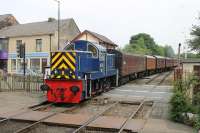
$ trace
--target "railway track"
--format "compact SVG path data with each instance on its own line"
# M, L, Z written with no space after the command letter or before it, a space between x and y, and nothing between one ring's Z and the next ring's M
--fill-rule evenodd
M150 85L150 84L159 86L160 85L161 85L172 72L172 71L168 72L167 72L159 74L155 76L146 82L145 83L145 84Z
M144 105L145 101L143 100L138 107L137 110L132 112L131 114L122 125L119 130L118 133L122 133L126 126L129 120L133 119L142 108Z
M167 78L168 77L171 75L172 71L169 72L162 78L158 84L158 85L162 85L163 83Z
M134 110L130 111L128 116L124 117L125 118L126 118L124 122L121 124L120 128L114 129L106 129L106 128L104 129L99 127L90 127L91 122L92 123L100 117L105 115L105 113L119 104L121 103L119 102L115 102L110 105L104 109L101 110L92 117L79 126L73 127L72 132L75 133L84 132L88 132L93 131L91 132L100 131L104 131L105 129L107 130L106 132L117 132L119 133L124 132L128 132L126 128L127 124L128 124L129 120L133 119L138 116L139 112L144 109L143 108L145 104L145 97L140 103L137 108L138 109L132 109ZM64 108L59 111L54 112L34 122L31 122L20 127L15 130L14 129L14 133L22 133L31 132L32 130L32 128L38 128L36 127L40 124L43 124L43 121L60 113L62 113L66 112L75 108L77 108L77 106L75 106L71 108ZM28 112L31 111L38 111L36 110L42 111L49 107L53 106L56 103L53 103L42 106L36 106L29 109L31 110L26 110L19 113L13 115L7 118L0 119L0 125L3 123L5 123L11 120L12 122L12 117L18 116ZM162 84L165 80L171 73L172 72L170 72L162 74L158 75L157 75L148 81L147 84L153 83L155 80L159 80L154 83L156 83L152 89ZM65 128L67 129L68 127L66 124ZM10 132L5 132L8 133L12 133ZM68 130L64 131L67 132L67 131ZM48 110L47 111L48 113ZM117 114L116 115L117 117ZM1 130L2 132L2 129Z
M59 113L61 113L66 111L69 109L63 109L62 111L56 112L45 117L37 121L22 128L21 128L14 132L15 133L25 133L29 131L29 130L35 126L36 126L42 122L44 120L56 115Z
M98 127L91 127L90 124L91 124L96 120L102 116L104 116L108 110L112 109L110 108L115 108L119 103L120 105L120 102L116 102L112 104L104 110L101 112L97 114L93 117L87 121L82 125L73 131L72 133L77 133L94 132L103 132L101 133L106 132L116 132L121 133L125 131L125 132L127 131L126 127L129 121L130 120L135 118L139 112L143 107L145 103L145 100L143 100L137 107L136 109L132 109L131 113L130 111L128 117L123 122L120 127L119 129L105 129ZM116 116L119 117L121 116ZM131 132L130 130L129 132Z
M20 112L10 116L7 118L0 119L0 129L1 133L25 133L30 131L30 130L38 125L43 122L43 120L47 119L59 113L65 112L69 110L71 110L77 107L78 106L73 106L68 108L64 108L59 111L53 112L48 115L47 115L36 121L24 120L18 120L14 118L16 117L20 117L20 116L25 114L25 115L32 112L37 111L39 110L41 112L40 110L45 110L49 108L53 108L51 109L58 108L53 106L57 104L55 103L49 103L45 105L32 106L34 107L29 107L29 109ZM14 129L12 129L12 125L14 125L16 124L16 126L14 126ZM7 124L7 126L1 126L4 125ZM11 122L10 124L8 123Z
M112 104L104 110L93 117L84 123L84 124L74 131L72 132L74 133L78 133L84 130L85 130L86 127L91 123L101 116L101 115L114 106L118 104L118 102L116 102Z
M53 105L55 103L49 103L46 105L38 105L29 107L29 109L27 110L25 110L21 112L14 114L6 118L3 118L0 120L0 124L2 124L2 123L7 121L11 119L12 119L12 117L18 116L23 114L26 113L30 112L31 111L35 111L40 109L43 108L49 107Z

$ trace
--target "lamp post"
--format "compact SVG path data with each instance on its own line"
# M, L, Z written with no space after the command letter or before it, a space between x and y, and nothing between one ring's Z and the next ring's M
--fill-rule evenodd
M58 51L60 48L60 1L59 0L55 0L53 1L57 2L58 6L58 22L57 26L58 26L57 28L58 32L58 41L57 39L58 43L57 41L58 45Z
M180 53L181 43L179 43L178 46L178 64L180 68Z

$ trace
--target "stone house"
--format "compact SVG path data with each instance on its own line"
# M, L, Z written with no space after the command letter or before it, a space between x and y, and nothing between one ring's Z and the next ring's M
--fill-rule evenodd
M10 73L20 73L23 69L22 59L18 58L17 56L16 49L17 45L24 44L25 42L26 54L26 68L31 71L35 72L40 73L42 72L44 67L49 65L50 53L51 51L55 51L58 50L58 42L57 44L58 36L58 32L57 27L58 21L54 19L49 19L48 21L38 22L29 23L25 24L20 24L12 26L7 27L0 30L0 36L8 38L8 52L7 71ZM62 48L66 47L64 45L66 41L70 41L79 34L80 34L80 31L73 18L69 19L64 19L60 21L60 47Z

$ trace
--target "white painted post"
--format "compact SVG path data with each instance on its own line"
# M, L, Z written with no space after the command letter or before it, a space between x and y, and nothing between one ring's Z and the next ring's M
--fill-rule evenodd
M119 86L119 70L117 68L116 80L116 87Z

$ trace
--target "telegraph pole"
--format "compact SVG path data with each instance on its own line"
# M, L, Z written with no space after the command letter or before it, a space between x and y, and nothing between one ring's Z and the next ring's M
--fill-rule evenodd
M26 68L25 55L25 42L22 46L22 50L23 58L23 68L24 78L26 74L26 70L25 66Z
M178 64L180 68L180 53L181 43L179 43L178 48Z
M59 0L55 0L53 1L57 2L58 6L58 22L57 26L59 27L57 27L58 33L58 41L57 39L58 43L58 51L60 48L60 1Z

